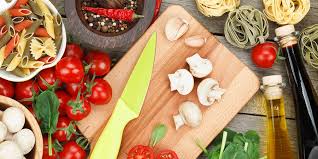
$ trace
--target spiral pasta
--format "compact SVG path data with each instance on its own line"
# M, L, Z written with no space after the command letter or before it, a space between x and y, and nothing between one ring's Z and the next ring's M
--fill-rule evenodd
M258 44L263 42L268 38L269 34L269 27L268 22L264 14L260 11L256 9L251 6L241 6L241 7L235 10L230 12L226 21L224 29L224 33L227 40L231 44L240 48L244 48L247 49L253 47Z
M303 55L305 61L313 67L317 69L318 69L318 24L316 24L306 28L302 31L299 39L300 49Z
M265 7L264 12L268 19L277 23L281 25L288 24L295 24L301 21L308 12L310 8L310 0L263 0L263 3Z
M210 17L215 16L221 16L225 13L233 10L240 5L240 0L196 0L197 6L199 11L206 16Z

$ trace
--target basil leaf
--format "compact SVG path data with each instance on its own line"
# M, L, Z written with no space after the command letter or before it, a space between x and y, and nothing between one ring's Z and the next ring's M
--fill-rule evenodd
M152 133L150 142L150 146L153 147L162 139L163 139L166 134L167 130L167 128L164 124L160 124L158 125L154 128L154 129Z
M56 126L58 121L59 111L58 113L59 101L57 97L53 91L48 90L43 92L38 96L38 97L36 101L35 108L35 113L37 117L41 122L40 123L40 127L43 133L53 134L56 130Z

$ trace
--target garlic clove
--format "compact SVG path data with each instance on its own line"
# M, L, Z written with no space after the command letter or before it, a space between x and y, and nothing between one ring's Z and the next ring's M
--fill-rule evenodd
M198 98L200 103L205 106L209 106L213 104L215 101L217 99L213 97L217 97L219 101L222 98L218 96L220 95L221 96L223 95L225 91L223 89L219 88L219 83L215 80L211 78L207 78L202 81L201 82L198 86L197 91Z
M201 47L206 43L207 39L199 35L195 36L189 37L185 39L185 44L188 46L197 48Z
M189 71L185 69L179 69L173 74L169 74L168 77L170 81L170 85L171 91L177 90L179 94L184 95L186 95L190 93L193 89L194 85L194 81L193 77Z
M173 117L175 123L176 129L177 130L184 125L185 125L189 126L193 128L197 127L201 124L202 120L202 113L198 106L192 102L188 101L187 101L183 103L182 103L179 108L179 114Z
M211 61L207 59L202 58L199 54L195 54L192 56L187 58L186 61L190 67L190 71L194 77L201 78L205 77L211 73L213 69L213 67Z
M168 21L166 24L165 29L165 33L168 40L173 41L177 40L187 32L189 28L189 23L184 19L177 17L169 20Z

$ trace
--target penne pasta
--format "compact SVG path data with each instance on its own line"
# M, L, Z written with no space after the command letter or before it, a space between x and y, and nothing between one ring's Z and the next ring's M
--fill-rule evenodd
M15 17L13 18L12 19L13 23L16 24L20 23L26 18L22 17Z
M26 47L27 41L26 36L25 38L26 33L26 30L23 30L21 34L19 43L17 47L17 50L20 55L21 53L21 57L22 56Z
M7 67L6 70L7 71L11 72L12 71L17 68L17 67L21 61L22 57L22 55L18 53L17 53Z
M36 1L37 0L29 0L29 4L32 9L33 13L41 17L43 16L43 14L39 6Z
M44 25L49 35L54 39L55 39L55 35L54 28L53 20L54 18L47 6L44 4L42 0L36 0L37 3L44 16Z
M29 62L30 58L30 47L26 47L24 50L22 57L21 64L23 66L24 66ZM31 40L28 40L26 44L26 46L30 46Z
M32 71L28 68L20 68L20 69L24 74L25 75L29 75L31 72Z
M34 9L33 11L29 5L25 5L23 6L22 7L22 8L32 10L32 13L31 14L27 16L30 20L34 21L39 19L39 17L38 16L34 14Z
M56 57L44 56L46 57L42 57L39 59L37 60L44 62L45 64L49 64L54 62L55 58Z
M0 48L4 47L10 40L11 38L10 34L6 29L6 33L1 37L0 42Z
M54 16L54 29L56 37L55 40L56 49L59 50L61 46L62 40L62 18L60 14L58 14Z
M6 67L8 66L16 55L18 53L13 52L15 53L11 53L8 57L4 59L3 66Z
M32 69L33 68L34 69L42 67L45 63L41 61L28 61L28 63L27 64L23 66L23 64L22 66L20 62L19 67L23 68L27 68Z
M6 26L2 26L0 29L0 38L2 38L7 32Z
M16 5L15 3L14 8L20 8L22 6L27 4L28 0L17 0Z
M9 3L13 0L4 0L8 3Z
M9 32L11 37L12 37L15 35L15 31L13 26L13 22L9 12L8 11L4 11L6 12L3 12L3 16L6 24L7 30L8 28L8 34Z
M25 16L27 16L31 14L33 12L31 10L25 9L9 9L9 12L12 17Z
M0 68L1 68L4 61L4 53L5 47L2 47L0 50Z
M50 36L46 30L45 28L40 27L35 31L34 35L35 33L35 36L40 37L50 37Z
M20 23L15 25L14 27L17 32L21 32L21 31L30 27L33 23L33 21L29 20L25 20Z
M12 38L11 39L8 43L5 48L4 57L5 59L10 55L13 50L17 45L19 42L19 38L20 38L18 33Z
M20 68L18 67L11 72L17 76L22 77L23 77L27 75L28 74L25 74L23 70Z
M5 20L1 15L0 17L0 27L4 26L5 24Z
M42 22L42 20L36 20L38 21L34 21L31 26L27 29L26 34L26 36L28 36L32 37L33 36L35 31L36 31L37 27L38 29Z

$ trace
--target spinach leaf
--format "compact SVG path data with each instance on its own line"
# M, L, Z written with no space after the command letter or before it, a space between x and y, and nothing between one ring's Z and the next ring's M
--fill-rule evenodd
M256 131L250 130L248 131L244 134L244 136L245 138L250 140L255 143L259 144L260 142L260 138Z
M212 145L216 145L221 144L223 135L223 133L225 130L228 134L227 135L227 141L232 141L233 137L238 133L230 129L226 128L224 130L219 133L217 137L213 140Z
M245 152L243 147L235 143L232 143L228 145L224 151L224 153L222 159L249 159L249 157L246 152Z
M167 127L163 124L158 124L154 129L152 133L150 142L150 146L153 147L162 139L163 139L166 134L167 130Z

